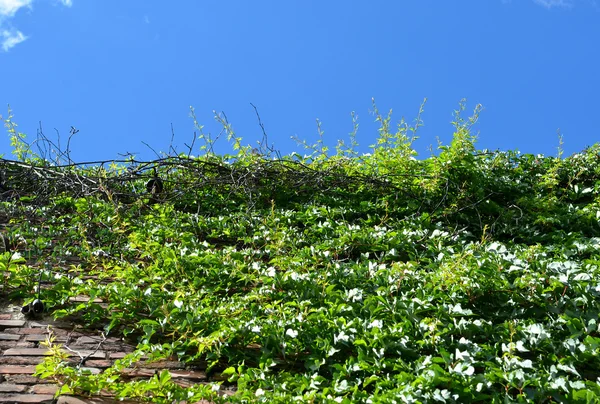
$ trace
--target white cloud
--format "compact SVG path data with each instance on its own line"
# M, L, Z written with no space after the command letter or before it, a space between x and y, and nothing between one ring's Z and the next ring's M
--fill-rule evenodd
M26 40L28 38L23 33L11 27L7 21L15 15L20 8L25 7L31 7L32 0L0 0L0 45L3 51L5 52L20 43Z
M9 49L26 40L27 38L22 32L18 31L10 30L12 31L6 30L2 30L0 33L0 37L2 40L2 45L1 43L2 48L6 53Z
M0 22L7 17L9 18L14 16L19 9L23 7L29 7L33 0L0 0Z
M5 53L6 52L13 47L29 38L18 30L12 27L9 20L14 17L19 10L24 7L31 9L34 0L0 0L0 45ZM73 0L58 0L63 6L70 7L72 6Z
M540 5L549 9L554 7L558 7L569 8L573 6L572 2L568 0L533 0L536 4Z

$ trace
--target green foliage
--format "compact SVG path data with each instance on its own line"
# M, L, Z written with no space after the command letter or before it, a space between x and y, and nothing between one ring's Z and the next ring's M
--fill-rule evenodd
M11 147L13 148L12 153L19 161L30 161L32 153L30 146L25 142L26 136L24 133L18 131L17 128L18 125L13 121L13 114L11 109L9 105L8 110L8 115L6 119L4 119L4 124L7 130L9 136L10 142Z
M109 335L122 336L138 344L135 352L96 376L68 363L58 344L47 341L52 353L38 368L38 374L60 383L60 393L95 394L104 389L120 397L162 402L216 400L220 385L234 383L238 390L227 402L415 402L597 402L600 398L600 336L597 329L600 310L600 146L596 145L572 156L558 158L476 150L473 132L481 107L469 118L461 118L464 102L455 113L453 140L429 158L418 160L412 146L421 118L411 128L403 120L393 132L390 117L373 110L381 131L370 155L360 155L356 150L357 117L348 147L341 142L330 157L319 125L320 141L307 147L310 155L293 154L274 161L242 144L223 115L217 115L236 154L219 156L213 152L214 139L204 134L200 162L243 173L251 186L237 187L233 182L177 189L177 198L156 203L119 204L109 197L74 198L60 194L41 207L22 202L11 222L12 230L27 239L26 255L30 261L54 261L45 278L54 280L40 292L55 316L76 319ZM181 388L163 371L144 383L121 379L121 373L144 357L155 360L175 357L191 366L206 364L210 375L223 375L227 381ZM23 295L34 288L30 266L6 253L0 256L0 269L5 276L2 293L18 291ZM169 182L190 184L199 178L199 169L171 169ZM307 182L289 183L279 180L293 169L306 172ZM108 181L122 167L113 167L102 175ZM89 295L87 303L73 303L69 297ZM78 265L64 265L68 256L78 258ZM99 298L109 306L103 309L94 299ZM122 188L144 186L133 181Z

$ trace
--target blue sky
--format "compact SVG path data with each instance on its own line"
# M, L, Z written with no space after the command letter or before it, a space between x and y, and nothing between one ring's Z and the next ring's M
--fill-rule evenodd
M326 143L333 146L339 138L347 141L352 128L351 112L358 114L360 152L368 152L378 133L370 107L373 96L381 112L393 109L393 121L414 119L425 96L428 100L422 118L425 124L414 147L425 158L437 137L448 143L452 134L452 112L465 97L469 112L480 102L484 108L478 125L480 149L518 149L523 152L556 155L558 129L563 135L567 155L599 141L600 115L598 96L600 89L600 5L593 0L306 0L266 1L228 0L212 1L190 0L164 1L136 0L0 0L0 113L5 117L8 103L21 130L33 141L41 120L45 135L53 137L58 129L64 145L72 125L79 130L71 142L71 157L76 161L116 158L127 151L147 160L156 156L143 142L162 152L168 149L173 124L176 150L183 152L195 133L188 109L193 106L205 132L217 135L220 130L211 111L224 111L237 134L251 145L262 137L251 102L257 107L271 142L285 154L302 149L290 137L295 136L313 143L317 138L316 118L321 119ZM0 138L0 154L11 157L6 131ZM217 152L231 152L224 139L217 143Z

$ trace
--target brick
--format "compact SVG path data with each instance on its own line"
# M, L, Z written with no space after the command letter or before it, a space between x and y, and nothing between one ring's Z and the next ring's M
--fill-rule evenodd
M0 314L0 320L9 320L13 317L12 316L11 314Z
M81 332L77 332L70 329L51 327L49 332L47 328L38 328L27 327L19 329L9 329L4 332L10 333L25 334L41 334L46 335L50 333L56 337L64 337L68 336L74 338L81 336L82 334Z
M0 350L3 350L13 348L17 345L17 341L0 341Z
M49 330L54 336L59 337L67 337L65 336L74 337L78 337L82 333L73 331L69 328L70 329L57 328L53 327ZM37 329L33 329L31 330L36 330L39 335L41 333L46 334L50 333L47 330L38 328Z
M155 362L144 362L140 363L140 366L145 368L160 369L183 369L186 365L178 361L157 361Z
M74 302L89 302L90 300L91 299L87 296L77 296L75 297L71 297L69 300L69 301ZM100 303L104 302L102 300L98 298L94 298L93 301L95 303Z
M35 394L50 394L54 395L56 392L58 388L56 385L50 384L37 384L39 385L34 385L31 389L30 393L31 392Z
M111 366L112 366L113 362L108 360L89 360L85 362L85 364L91 367L100 368L107 368Z
M122 401L104 397L98 397L88 398L69 396L60 396L57 401L57 404L138 404L141 402L137 401L125 400Z
M70 396L60 396L57 401L57 404L89 404L93 402L88 399L81 399L76 397Z
M122 369L124 370L120 373L124 376L129 377L151 377L155 375L156 374L156 370L150 369Z
M109 359L113 360L116 359L121 359L123 358L128 354L132 352L109 352ZM143 355L142 358L143 359L147 357L146 355Z
M0 340L5 340L18 341L21 337L18 335L14 334L0 333Z
M0 395L0 402L7 403L13 403L17 404L26 403L35 403L39 404L44 403L52 403L54 396L52 395L40 395L20 394L15 395Z
M20 384L33 385L43 383L51 383L51 381L46 379L40 379L36 377L30 375L20 374L14 375L7 375L7 381L13 384Z
M25 321L21 320L0 320L0 328L22 327L25 325Z
M35 348L36 344L37 343L32 342L22 341L18 342L14 345L14 348ZM13 348L12 346L11 348Z
M50 353L47 348L14 348L12 349L8 349L4 352L3 356L44 356ZM105 359L106 355L104 351L100 351L96 352L88 350L82 350L77 352L85 357L89 355L90 358L101 359ZM77 353L66 351L69 356L73 356L78 357Z
M44 356L49 354L51 352L46 348L12 348L4 351L3 356Z
M97 344L101 342L103 338L99 337L94 337L84 336L79 338L78 339L76 343L76 344L80 345L87 344Z
M128 344L124 342L123 343L123 339L114 337L109 337L108 339L107 337L104 343L107 344L115 344L121 346L121 345L133 348L136 346Z
M32 341L39 342L44 341L47 339L48 335L46 334L29 334L31 335L27 335L25 338L26 341ZM55 339L55 342L58 342L59 338ZM65 337L61 339L64 341L66 341Z
M20 393L24 392L27 388L28 387L24 385L10 384L0 384L0 393Z
M3 365L1 366L0 367L0 374L33 374L35 371L35 366L19 366Z
M177 379L175 378L180 378L198 380L206 380L206 372L196 371L181 370L177 371L171 370L170 373L172 378Z
M7 332L5 333L18 334L24 335L33 334L38 334L42 333L46 334L48 333L43 330L38 329L40 328L14 328L5 330ZM55 332L55 330L52 331Z
M197 381L193 381L185 379L174 379L173 382L174 383L183 388L188 388L194 385L198 384Z
M4 357L0 357L0 362L4 365L36 365L42 362L44 358L42 357L36 357L30 356L32 357L22 356L8 356Z
M97 344L93 345L82 345L71 343L67 345L72 351L81 352L94 352L96 350ZM105 358L106 354L102 355L102 358ZM97 351L98 352L106 352L104 351ZM76 353L75 356L79 356Z
M70 327L70 323L64 322L54 321L50 324L46 322L43 323L32 321L30 322L29 323L29 327L32 328L40 328L47 329L49 325L53 328L51 329L63 327L64 328L68 328Z

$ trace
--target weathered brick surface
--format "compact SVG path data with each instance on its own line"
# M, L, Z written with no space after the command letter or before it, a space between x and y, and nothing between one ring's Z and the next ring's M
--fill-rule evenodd
M43 357L27 356L2 356L0 360L2 364L7 365L37 365L43 361Z
M196 371L180 370L176 371L172 370L168 372L170 373L172 378L175 379L181 378L185 379L194 380L205 380L207 379L206 372Z
M129 377L151 377L153 376L158 372L154 369L124 369L122 373L124 376Z
M31 375L19 374L14 375L10 375L6 377L7 382L18 384L31 385L43 383L51 383L51 381L49 380L40 379Z
M182 363L177 361L157 361L155 362L143 362L139 365L145 368L156 369L183 369L186 365Z
M84 363L90 367L99 368L107 368L111 366L115 362L108 360L88 360Z
M25 385L11 384L5 383L7 384L0 384L0 394L3 393L20 393L24 392L27 388L27 386Z
M48 335L46 334L30 334L32 335L28 335L25 337L25 341L29 341L36 342L44 341L47 339ZM55 342L59 342L59 338L57 338L56 337ZM66 341L66 339L61 337L62 341Z
M98 332L74 331L74 325L70 323L25 319L14 307L11 313L0 313L0 403L40 403L77 404L134 404L138 401L118 401L108 392L103 392L99 396L90 398L67 396L62 396L54 401L54 394L57 388L51 379L40 379L33 376L37 364L41 363L49 352L48 348L42 345L49 333L49 325L56 344L67 344L71 351L64 349L69 356L68 361L73 366L80 365L81 356L88 356L83 367L96 375L135 349L135 346L118 338L110 337L103 341ZM174 382L185 387L200 383L207 383L209 379L204 371L205 365L202 361L192 365L181 363L175 358L153 362L140 361L134 369L126 369L122 375L124 380L143 380L151 377L165 369L169 370ZM234 389L222 387L222 394L231 394ZM204 400L194 404L211 404ZM81 301L87 301L87 297L80 297ZM185 369L189 365L193 370ZM214 376L209 380L218 380Z
M84 336L78 338L76 344L80 345L87 344L97 344L102 341L102 338L98 337L94 337ZM116 340L113 338L111 338L111 342L113 342ZM107 339L108 340L104 342L106 342L109 340Z
M38 331L43 331L39 328L47 329L48 325L48 323L32 321L29 322L29 327L36 328L38 328Z
M109 398L102 397L94 398L85 398L69 396L62 396L57 399L57 404L140 404L136 401L127 400L121 401Z
M105 360L96 360L92 359L92 360L85 361L85 364L92 367L97 368L106 368L111 367L114 362L113 361Z
M90 298L86 296L79 296L75 297L71 297L69 300L72 302L89 302L90 300ZM92 300L95 303L102 303L102 300L98 298L96 298Z
M0 374L4 375L9 374L33 374L35 371L35 366L20 366L4 365L0 365Z
M49 354L49 350L46 348L11 348L13 349L8 349L3 352L3 356L44 356ZM77 352L65 351L70 356L77 356L78 353L86 357L98 359L104 359L106 356L105 352L101 351L96 352L89 350L84 349L80 350L76 347L72 346L71 349Z
M32 342L22 341L20 341L15 344L15 348L34 348L37 344Z
M46 330L38 328L22 327L24 328L10 328L5 330L4 333L8 333L21 334L21 335L26 334L47 334Z
M4 333L0 333L0 341L17 341L21 338L19 335L13 334Z
M0 329L5 328L18 327L22 327L25 325L25 321L21 320L0 320Z
M116 352L109 352L109 354L108 358L112 360L121 359L123 359L126 355L132 351L133 351L133 347L132 349L128 350L128 352L120 352L122 351ZM141 357L144 358L144 357L145 356Z
M36 404L47 403L52 403L54 397L53 395L21 394L15 394L13 395L0 395L0 402L7 404L38 403Z
M39 394L50 394L54 395L55 394L57 390L57 386L52 384L37 384L39 385L35 385L31 388L30 393Z

